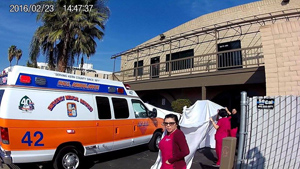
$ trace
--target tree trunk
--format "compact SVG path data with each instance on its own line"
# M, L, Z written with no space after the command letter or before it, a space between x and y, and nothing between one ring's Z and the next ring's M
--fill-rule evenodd
M70 35L69 31L67 31L66 36L66 38L64 42L63 40L63 45L62 54L59 58L58 63L58 71L61 72L65 72L67 67L68 56L68 52L69 46Z
M50 49L49 60L48 65L50 70L55 70L54 55L53 57L54 53L53 49L54 51L53 46L51 43Z

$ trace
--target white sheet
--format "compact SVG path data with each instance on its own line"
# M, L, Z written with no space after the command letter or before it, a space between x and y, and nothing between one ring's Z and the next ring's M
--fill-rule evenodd
M150 110L152 111L154 107L155 108L157 109L157 117L163 118L166 116L164 115L171 114L176 114L180 120L181 116L181 114L171 111L166 110L159 108L147 103L145 103L146 107Z
M187 164L187 169L190 169L194 155L199 148L208 147L215 148L215 141L214 139L215 131L209 121L209 118L217 115L217 110L223 108L223 107L215 103L208 100L202 100L197 102L189 108L184 107L182 117L180 123L181 129L185 135L190 151L189 155L184 158ZM160 169L161 165L161 160L160 151L159 151L157 159L151 169ZM163 136L166 134L164 132Z

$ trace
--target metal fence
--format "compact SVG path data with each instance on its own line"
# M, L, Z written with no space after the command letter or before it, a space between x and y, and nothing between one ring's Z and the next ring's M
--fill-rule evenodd
M148 65L140 66L138 64L132 65L132 68L126 69L119 72L114 72L114 77L124 82L133 81L143 80L155 78L161 78L173 76L210 72L227 69L243 68L258 67L264 65L264 59L262 50L262 46L255 46L246 48L236 49L213 53L182 58L173 60L163 61L156 63Z
M296 169L300 168L300 96L279 96L277 97L259 97L247 98L247 103L245 106L245 122L244 143L242 153L242 157L240 160L240 166L237 168L248 169L264 169L262 168L271 169Z

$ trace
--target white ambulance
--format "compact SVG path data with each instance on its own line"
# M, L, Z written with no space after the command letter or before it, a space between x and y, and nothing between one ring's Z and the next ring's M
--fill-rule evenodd
M3 72L0 76L0 123L1 137L0 144L1 148L0 153L2 163L10 164L13 163L24 163L52 161L55 169L71 168L74 169L82 167L82 158L86 156L108 152L148 143L150 150L157 151L157 145L161 137L163 129L162 123L164 119L156 118L156 110L149 111L134 91L126 89L123 83L116 81L83 76L19 66L14 66Z

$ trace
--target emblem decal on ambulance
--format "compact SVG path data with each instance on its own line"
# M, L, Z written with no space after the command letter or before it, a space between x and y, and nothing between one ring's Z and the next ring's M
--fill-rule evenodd
M34 104L31 99L27 96L26 95L22 98L21 99L19 105L19 109L22 110L22 113L31 113L34 109Z
M77 115L77 111L76 104L74 103L69 103L71 102L67 103L67 113L69 117L76 117Z

